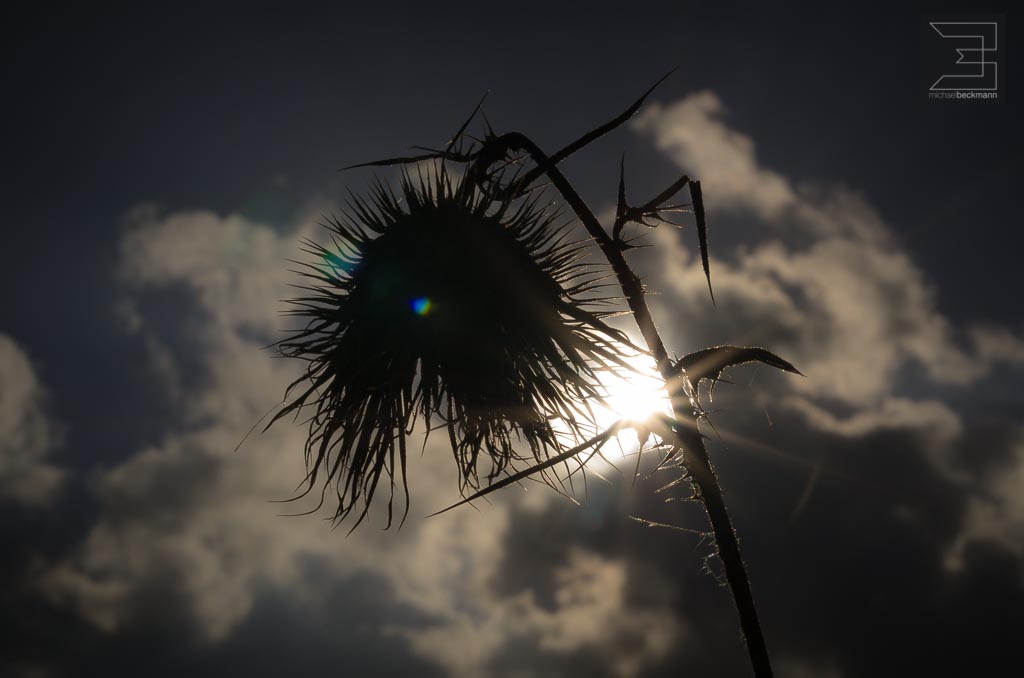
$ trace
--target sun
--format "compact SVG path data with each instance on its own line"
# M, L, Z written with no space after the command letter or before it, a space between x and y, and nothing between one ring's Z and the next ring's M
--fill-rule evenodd
M610 439L601 446L599 455L587 454L581 456L580 460L587 459L587 465L603 472L608 470L608 464L636 455L640 445L636 429L659 415L672 416L672 409L664 381L657 370L655 361L651 356L636 354L622 358L628 367L620 366L600 371L598 376L600 383L603 403L590 402L589 412L592 416L586 430L595 435L621 423L623 427L616 436ZM557 420L551 423L565 448L577 446L580 440L565 422Z
M611 426L622 419L631 427L618 433L618 444L613 443L606 445L602 451L607 456L634 454L639 446L632 424L640 424L659 414L671 415L671 404L663 380L657 370L653 358L643 355L627 359L632 370L621 370L603 375L602 382L605 388L605 407L595 407L595 414L599 427L603 429Z

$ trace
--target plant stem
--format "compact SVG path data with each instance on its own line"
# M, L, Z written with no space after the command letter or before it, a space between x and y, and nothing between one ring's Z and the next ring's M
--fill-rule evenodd
M726 575L740 619L754 673L759 678L769 678L773 675L765 641L761 628L736 534L727 511L721 488L707 452L702 435L696 428L696 420L691 409L685 410L673 403L674 415L687 427L676 434L684 451L684 461L706 509Z
M685 466L708 515L738 613L755 674L759 678L769 678L773 675L736 534L728 514L721 489L699 428L699 404L685 386L685 374L681 367L673 364L647 305L642 282L626 262L623 253L625 246L617 239L623 225L621 214L613 229L614 238L609 235L557 166L559 162L623 123L636 112L657 83L614 120L595 129L550 157L524 134L513 132L497 136L490 135L479 150L467 154L453 150L451 141L445 151L430 151L423 155L388 159L349 167L402 165L432 159L450 160L468 164L466 179L483 184L490 180L487 171L491 166L504 160L510 151L526 152L537 166L495 194L503 199L521 197L535 188L534 181L546 175L597 243L615 274L642 336L670 390L675 421L679 425L674 427L675 442L684 452ZM690 180L683 176L674 184L646 204L645 208L657 208ZM701 240L702 258L707 273L706 242L702 218L698 212L698 234ZM700 202L699 183L690 185L695 205ZM459 138L469 123L468 119L454 138ZM624 186L620 183L620 205L624 198Z
M706 510L738 613L755 675L759 678L769 678L773 675L765 641L758 617L737 537L726 507L721 487L706 448L703 435L699 431L695 409L682 387L675 387L672 396L672 408L677 421L682 425L676 429L677 442L684 451L684 462ZM646 302L642 283L625 261L622 252L608 239L608 246L602 245L602 250L616 274L637 324L657 362L660 373L668 384L678 383L679 375L670 360Z
M685 464L706 510L737 610L755 675L759 678L770 678L773 674L765 641L758 618L745 565L742 559L737 536L727 511L722 491L706 448L693 403L682 387L673 387L672 404L675 417L680 426L676 430L677 442L684 451ZM597 243L616 276L639 330L656 361L660 373L668 384L678 384L680 373L671 361L646 301L642 282L625 260L622 248L611 238L566 178L539 147L522 134L511 133L501 136L500 145L526 151L549 178Z

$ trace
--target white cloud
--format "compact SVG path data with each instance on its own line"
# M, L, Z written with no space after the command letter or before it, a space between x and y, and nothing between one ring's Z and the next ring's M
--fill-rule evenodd
M153 205L142 205L132 210L127 217L130 228L120 243L120 276L127 284L140 288L184 284L194 290L199 308L211 314L212 328L219 331L225 328L259 330L272 335L280 326L276 301L287 296L286 284L291 277L287 270L287 259L297 257L297 239L308 234L309 228L282 238L269 226L251 222L238 215L221 216L206 210L182 211L162 217ZM313 218L305 226L312 226Z
M781 225L793 222L811 230L817 235L847 235L862 240L888 241L890 235L880 216L860 195L844 186L795 185L788 177L759 163L752 138L726 125L727 109L717 95L710 91L701 91L667 106L651 104L632 123L633 129L652 137L657 147L704 185L704 200L711 211L741 211L754 214L765 222Z
M44 412L45 392L25 352L7 335L0 334L0 498L35 507L47 505L54 499L65 475L64 470L44 461L61 439L60 428Z
M628 564L577 549L556 575L554 605L542 605L531 591L507 594L496 585L518 493L504 491L480 513L466 509L423 521L419 516L446 505L455 497L450 455L436 436L423 457L410 459L414 512L399 534L362 528L347 539L316 518L277 518L282 507L266 500L288 496L303 475L301 428L282 424L233 451L251 425L279 399L297 369L260 349L280 326L278 299L289 297L285 259L296 256L299 230L282 235L264 225L200 210L166 215L145 207L136 211L122 245L122 277L129 291L183 284L194 293L196 357L204 372L198 383L181 379L180 349L156 335L151 318L164 311L136 295L122 312L150 346L154 367L188 412L152 446L99 473L94 487L102 513L79 549L51 568L41 585L51 598L74 606L94 624L113 632L133 622L145 589L156 582L180 595L207 640L223 640L250 614L259 588L270 585L315 606L331 581L311 579L301 563L314 558L339 581L358 573L374 573L388 582L394 601L433 620L428 626L393 623L385 631L409 641L411 649L457 675L493 674L492 660L522 639L557 657L583 649L597 653L617 675L637 675L663 657L686 629L667 608L632 605L626 595ZM984 375L994 362L1019 363L1020 341L1002 329L972 330L973 350L960 346L955 328L938 311L926 277L894 242L882 219L859 195L843 187L796 188L783 174L759 166L751 139L725 126L717 97L705 93L644 114L637 126L703 181L711 210L744 209L772 225L800 232L801 238L770 239L711 265L720 309L710 309L699 265L667 228L656 232L663 258L653 283L672 295L673 327L686 329L712 323L721 341L767 345L795 362L809 377L792 380L793 394L785 403L819 429L852 437L890 426L929 432L945 442L960 434L960 417L937 398L914 399L897 389L901 369L916 365L933 384L968 384ZM627 648L615 640L625 637L639 639Z
M156 584L177 593L194 616L202 636L214 642L225 638L250 614L258 588L272 585L309 605L319 605L325 588L357 573L373 573L388 582L395 602L436 621L426 629L394 622L386 632L408 639L412 650L456 673L479 676L512 637L531 637L555 654L585 647L602 648L622 628L656 622L660 627L636 647L621 649L608 658L620 675L631 675L664 654L679 626L667 611L632 608L624 600L625 565L580 552L565 566L579 576L560 575L557 608L545 611L524 594L509 596L496 591L496 575L506 556L504 542L518 492L506 490L478 512L466 508L423 521L422 516L458 499L450 453L439 436L433 436L423 458L411 454L409 473L414 510L401 532L382 532L369 524L347 538L316 517L285 518L274 515L310 506L271 504L267 500L289 497L304 474L302 455L304 429L282 422L233 451L251 425L279 399L300 368L261 349L277 329L289 280L286 259L297 255L299 231L283 234L236 216L220 217L204 210L160 216L153 208L136 210L122 245L122 277L129 290L184 284L194 293L195 313L208 320L196 326L194 340L204 375L196 386L182 385L177 354L163 342L152 358L187 408L186 420L172 426L157 444L100 473L93 487L101 507L100 518L77 551L50 569L41 585L50 598L76 607L87 620L113 633L135 620L143 591ZM151 337L150 316L166 312L136 296L123 312L132 330ZM334 580L310 580L302 562L321 561ZM531 492L530 509L556 498L553 493Z
M971 327L971 336L976 352L987 361L994 362L1002 362L1009 365L1018 366L1024 365L1024 341L1005 328L985 326Z
M892 429L909 429L923 432L934 442L948 444L961 434L962 428L959 417L945 404L937 400L917 401L904 398L886 397L873 408L860 410L846 418L840 418L806 398L789 396L783 400L785 405L802 413L809 422L818 429L850 437L859 437L877 430Z
M1024 343L1006 329L976 328L960 331L938 310L933 287L902 247L878 213L857 193L844 186L798 186L780 173L762 166L757 160L753 139L726 126L724 106L714 93L704 91L667 106L653 106L637 119L633 127L648 136L684 169L702 181L713 227L715 213L730 211L758 216L770 229L760 242L711 261L718 308L710 306L699 265L670 228L655 233L661 255L651 281L652 286L672 293L673 326L685 332L702 327L719 342L762 344L794 362L809 378L789 382L800 396L785 402L806 416L809 424L834 433L857 435L892 426L929 429L955 437L961 426L958 415L933 397L916 402L900 390L900 380L906 367L916 368L934 385L970 385L989 373L995 363L1024 364ZM834 404L851 415L830 414L821 405Z
M723 209L731 205L742 205L768 221L777 218L796 205L797 197L789 181L778 173L761 167L755 156L753 139L731 129L720 121L725 109L717 95L708 90L690 96L667 108L655 103L649 105L634 121L633 128L653 135L656 146L684 168L698 170L701 182L708 187L706 198L710 209Z
M683 631L681 624L668 609L644 609L631 606L625 601L627 568L624 562L606 559L582 550L571 551L569 560L556 574L556 586L553 609L539 606L531 590L512 596L496 597L483 586L472 601L472 614L449 615L442 624L423 629L401 631L411 641L416 651L451 668L455 676L478 676L484 673L485 659L506 643L526 638L542 650L560 655L586 649L601 656L615 676L637 676L654 661L666 656ZM507 674L492 667L488 675ZM508 673L513 674L523 667L512 667ZM484 571L482 575L493 576L494 572Z
M965 550L972 542L989 541L997 543L1019 557L1024 558L1024 430L1022 432L1008 462L988 472L982 490L969 500L967 512L958 534L946 554L946 567L957 572L964 567Z

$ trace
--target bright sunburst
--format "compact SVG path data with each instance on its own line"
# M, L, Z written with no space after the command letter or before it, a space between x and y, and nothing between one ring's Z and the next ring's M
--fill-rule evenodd
M671 405L662 379L658 373L653 359L648 356L637 356L627 360L633 369L629 372L622 370L603 376L602 381L606 388L606 399L607 407L595 408L595 413L600 428L605 429L620 420L639 424L657 414L671 414ZM602 451L608 458L635 453L638 446L637 436L631 428L618 433L618 444L612 443L606 445Z

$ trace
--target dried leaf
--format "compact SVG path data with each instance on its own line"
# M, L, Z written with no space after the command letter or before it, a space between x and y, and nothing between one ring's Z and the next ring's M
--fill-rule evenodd
M700 251L703 269L708 283L709 291L713 303L715 303L710 277L708 247L707 227L702 196L700 181L691 181L689 185L692 203L697 227Z
M681 358L676 364L676 369L684 372L691 383L695 388L701 379L719 380L723 371L731 366L752 362L760 362L784 371L804 376L800 371L787 361L760 347L740 347L724 345L704 349L691 353Z

